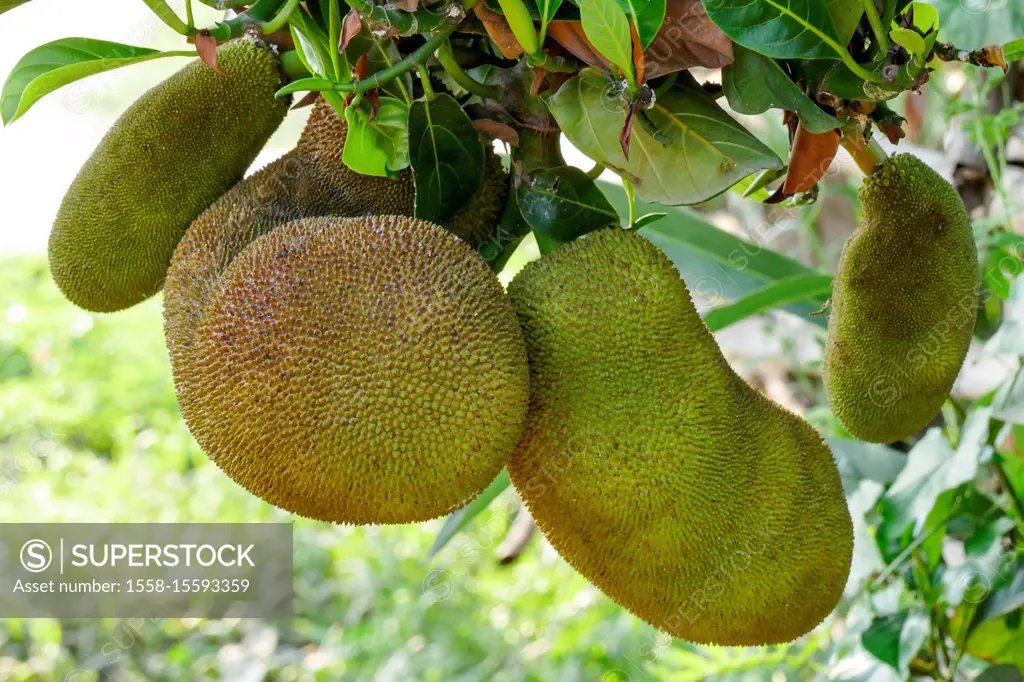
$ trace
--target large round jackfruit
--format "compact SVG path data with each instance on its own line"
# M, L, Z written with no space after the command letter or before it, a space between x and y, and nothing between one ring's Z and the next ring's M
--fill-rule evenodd
M287 113L288 102L273 95L283 82L270 46L245 37L231 42L218 49L217 62L229 75L221 75L197 60L141 96L116 122L81 169L64 198L50 236L49 255L53 277L64 294L76 305L96 312L111 312L129 307L156 293L163 283L174 248L192 221L240 178Z
M322 215L331 212L325 209L342 204L348 208L343 215L414 215L415 186L411 169L403 170L398 179L361 175L343 164L342 155L347 133L347 124L324 99L319 99L297 146L297 152L326 174L329 170L331 182L299 186L296 200L311 212ZM498 156L489 147L485 156L484 179L481 188L460 211L444 222L444 226L475 248L492 238L506 204L508 193L508 179Z
M689 641L727 645L752 645L788 641L812 629L835 607L847 580L852 554L852 525L831 453L811 426L752 389L729 367L695 308L680 277L667 257L646 239L618 229L591 233L525 267L508 289L521 322L529 356L531 396L523 437L507 466L512 480L542 531L561 555L610 597L658 628Z
M864 181L860 192L864 221L844 247L833 292L823 374L832 411L852 435L869 442L893 442L923 429L940 410L962 366L971 341L977 311L979 276L976 248L968 214L955 188L916 157L904 154L892 157Z
M196 335L196 360L178 380L189 387L181 407L190 428L204 450L231 478L267 501L304 516L342 523L401 523L430 519L454 510L482 491L501 469L518 440L528 398L526 354L515 314L497 278L468 246L438 226L406 217L322 218L297 220L260 237L234 259L210 300Z

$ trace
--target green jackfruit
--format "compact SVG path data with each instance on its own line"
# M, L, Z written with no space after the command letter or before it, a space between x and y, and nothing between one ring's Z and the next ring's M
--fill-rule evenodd
M640 235L615 229L591 233L525 267L508 289L522 326L529 359L531 398L522 440L507 465L511 479L545 536L566 560L614 600L662 630L691 641L727 645L753 645L788 641L812 629L837 605L847 579L852 555L852 525L831 453L811 426L752 389L730 368L696 310L679 275L665 254Z
M834 285L823 373L831 408L841 423L857 438L874 442L893 442L923 429L940 410L951 389L968 351L975 323L980 282L976 249L968 213L954 187L914 156L904 154L892 157L863 182L860 192L864 215L862 224L845 245Z
M433 518L456 509L483 490L499 472L519 438L528 398L526 354L515 313L495 275L470 247L439 226L402 216L315 218L291 222L255 240L232 261L200 320L193 351L196 359L177 380L189 387L181 410L194 436L215 462L238 483L269 502L304 516L340 523L403 523Z
M218 64L230 75L221 75L197 60L141 96L116 122L81 169L64 198L49 239L49 256L53 277L64 294L79 307L102 313L125 309L155 294L162 286L173 251L191 222L240 178L287 113L288 102L273 95L283 82L270 46L245 37L222 46L217 53Z

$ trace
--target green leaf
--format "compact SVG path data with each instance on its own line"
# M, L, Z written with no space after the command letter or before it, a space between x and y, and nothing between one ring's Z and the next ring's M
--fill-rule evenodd
M547 26L554 18L563 1L564 0L536 0L539 10L542 26Z
M635 26L643 48L646 49L653 41L663 24L666 14L666 0L617 0L630 18Z
M899 668L900 642L900 634L908 615L907 611L896 614L876 617L868 628L861 634L861 641L864 647L879 660L895 668Z
M409 165L408 125L409 107L403 101L389 97L383 97L379 100L381 105L373 119L361 106L347 106L344 113L348 128L343 154L343 161L352 169L362 174L396 178L399 172Z
M20 5L27 3L30 0L0 0L0 15Z
M454 98L446 94L440 94L429 100L416 100L409 111L409 151L416 189L415 216L436 223L443 222L463 207L482 185L484 158L484 149L474 124Z
M1003 46L1004 56L1007 62L1013 62L1024 58L1024 38L1020 38L1007 43Z
M927 2L912 2L914 26L924 32L926 32L933 28L938 29L939 25L939 15L934 5Z
M611 224L618 225L619 215L593 180L583 171L574 167L563 166L534 171L517 189L517 201L523 217L534 232L557 244L567 243L584 234Z
M702 0L709 17L735 42L767 56L786 59L841 59L840 50L845 50L835 29L828 4L817 0L759 0L755 3L748 0Z
M502 469L500 473L481 494L467 505L449 515L434 540L427 554L427 562L435 556L461 531L478 515L483 511L504 491L510 487L511 482L506 469Z
M926 55L927 49L924 38L914 30L905 28L895 28L890 31L890 37L893 42L905 48L919 63L923 63Z
M771 249L775 234L761 225L744 240L712 225L700 214L686 208L671 208L664 218L641 229L640 233L665 251L691 289L711 288L724 299L739 299L779 280L794 276L819 274L801 263ZM820 309L828 297L819 295L805 301L787 305L785 309L824 327L824 316L809 317ZM599 185L621 216L627 211L627 196L620 185L599 181ZM660 206L640 201L636 208L641 213L656 210Z
M907 462L907 454L880 444L875 444L849 438L830 437L825 439L833 453L839 470L844 490L849 493L856 489L862 480L868 480L887 485L895 480Z
M23 115L39 99L63 86L86 77L129 65L166 57L196 56L194 51L180 51L166 52L105 41L86 38L64 38L38 47L30 51L16 64L4 85L0 97L0 113L5 124L9 124Z
M987 436L992 408L980 408L971 413L965 423L959 446L954 452L939 429L931 429L909 452L906 466L886 493L882 501L882 520L877 533L879 542L886 553L903 542L909 532L918 537L924 529L929 516L942 494L974 479L977 473L978 463Z
M829 296L832 288L832 277L827 275L796 275L776 282L732 304L711 310L704 318L705 323L711 331L716 331L754 315L791 303L821 296Z
M188 34L188 27L177 15L165 0L143 0L144 3L168 26L178 33L184 35Z
M276 97L282 97L299 92L314 91L318 92L333 91L336 84L331 79L316 77L310 77L297 80L287 84L278 90L275 94Z
M991 666L975 678L975 682L1024 682L1024 673L1016 666L1005 664Z
M625 12L616 0L586 0L580 9L584 33L595 49L613 64L619 67L629 80L633 80L634 76L632 53L632 44L628 18Z
M609 96L609 80L599 72L588 68L566 83L553 95L545 95L545 101L566 137L586 155L612 169L630 181L643 199L669 205L700 203L722 192L743 178L761 169L782 167L782 162L775 154L725 112L697 87L678 87L660 96L654 107L646 112L655 130L637 121L632 130L630 157L626 158L613 131L623 130L627 113L615 98Z
M722 70L723 87L730 107L738 113L756 115L773 108L788 110L796 113L804 126L809 132L820 134L840 127L840 121L826 113L811 100L790 78L774 60L734 44L735 61Z
M844 46L849 44L864 13L864 7L861 0L828 0L828 11L837 35L839 44Z
M942 38L962 49L977 49L990 44L1001 44L1012 41L1024 36L1024 3L1014 0L997 1L991 0L930 0L939 14Z
M306 34L304 30L292 23L290 29L295 47L303 64L309 72L324 78L330 75L326 63L325 55L322 54L316 39Z

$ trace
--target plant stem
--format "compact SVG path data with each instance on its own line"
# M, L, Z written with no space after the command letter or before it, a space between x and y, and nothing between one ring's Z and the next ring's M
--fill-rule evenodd
M883 52L889 50L890 44L887 31L883 28L873 0L862 0L863 7L874 35L877 43Z
M285 4L273 18L261 26L262 30L267 33L272 33L278 31L286 25L290 17L299 5L299 0L288 0Z
M478 82L465 72L454 56L450 42L446 40L438 49L435 55L443 68L460 86L471 93L486 99L497 99L501 93L501 89L495 86L486 85Z
M375 73L365 79L349 83L335 83L331 89L342 92L353 92L361 94L380 87L394 79L407 73L431 56L450 36L455 30L456 26L446 26L441 29L424 44L395 65Z
M186 21L189 31L194 31L195 27L193 11L192 0L185 0Z
M435 95L430 79L429 71L422 62L421 64L417 64L417 69L424 92L425 97L428 102L434 99Z

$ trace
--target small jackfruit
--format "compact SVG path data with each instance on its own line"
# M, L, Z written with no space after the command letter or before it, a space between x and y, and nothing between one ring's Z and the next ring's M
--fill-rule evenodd
M666 255L643 237L617 229L590 233L525 267L508 289L521 322L529 359L531 396L523 437L507 465L511 479L544 534L561 555L608 596L658 628L690 641L728 645L753 645L788 641L812 629L837 605L847 579L852 557L852 525L831 453L810 425L753 390L730 368L696 310L681 279Z
M356 218L310 218L288 223L255 240L232 261L210 299L195 335L194 360L177 380L188 388L180 407L199 444L230 477L261 498L303 516L341 523L403 523L433 518L456 509L482 491L500 471L519 437L528 399L526 354L515 313L495 275L470 247L437 225L404 217L383 216Z
M823 373L831 409L846 429L857 438L874 442L892 442L906 437L927 426L946 400L968 351L975 323L980 283L977 254L969 217L956 189L915 156L904 154L892 157L864 181L859 194L863 207L863 222L844 247L834 285Z
M341 204L347 207L342 215L414 215L415 187L411 169L404 169L398 179L361 175L344 165L342 156L347 133L347 124L324 99L319 99L297 145L297 153L321 170L331 181L318 184L308 183L297 188L296 201L313 214L323 215L332 212L327 210ZM481 188L460 211L444 222L444 226L476 249L491 238L504 210L508 193L508 179L498 156L488 147L485 155L484 178Z
M64 197L49 240L49 256L53 277L64 294L76 305L99 313L125 309L155 294L163 284L172 253L190 223L216 199L237 182L285 116L289 102L273 97L283 81L270 46L245 37L223 45L217 52L218 64L230 75L224 76L196 60L143 95L119 118L83 166Z

